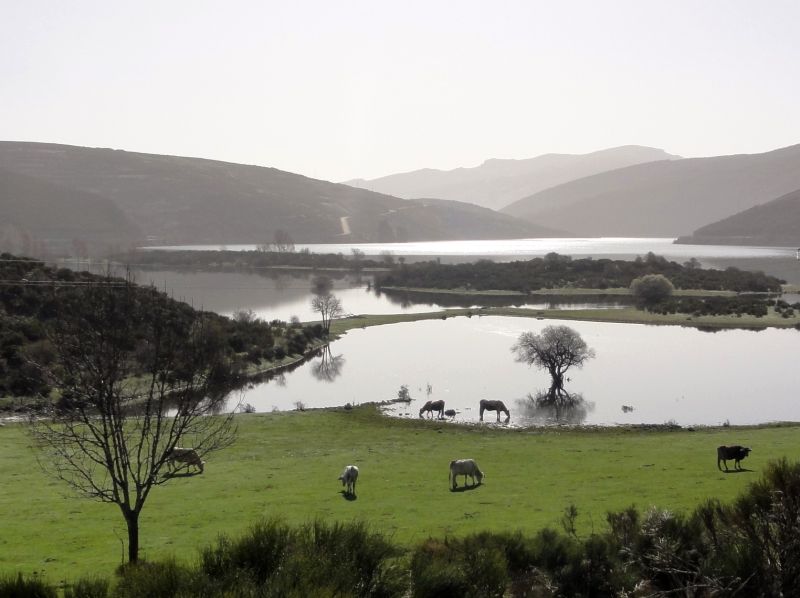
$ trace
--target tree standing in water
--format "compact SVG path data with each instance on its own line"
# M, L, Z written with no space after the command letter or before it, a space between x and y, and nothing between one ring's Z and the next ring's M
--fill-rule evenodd
M582 367L584 363L595 356L594 351L588 347L578 332L567 326L562 325L556 326L551 325L544 328L540 334L529 332L522 333L511 349L515 354L516 360L547 370L551 377L551 385L548 391L536 398L539 404L554 407L558 410L575 405L576 398L564 389L565 374L570 367Z

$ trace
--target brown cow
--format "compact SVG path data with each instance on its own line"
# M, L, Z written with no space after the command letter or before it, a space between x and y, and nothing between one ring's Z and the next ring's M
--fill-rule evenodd
M203 473L204 469L204 463L194 448L188 448L174 447L167 456L166 460L174 469L176 462L185 463L188 465L186 466L192 465L198 468L200 473Z

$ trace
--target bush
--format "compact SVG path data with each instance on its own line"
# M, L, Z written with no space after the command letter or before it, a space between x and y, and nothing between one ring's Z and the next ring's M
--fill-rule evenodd
M118 569L119 579L114 594L117 598L172 598L179 595L196 595L193 589L194 585L199 582L195 573L188 568L176 563L174 559L161 562L148 562L128 563Z
M390 563L390 559L398 554L398 550L379 534L371 533L363 523L327 523L316 521L295 529L276 519L258 522L238 541L222 536L215 545L202 551L201 570L216 587L237 588L240 594L272 596L351 596L388 597L402 595L406 586L403 572Z
M234 541L225 536L219 538L215 546L203 550L201 556L201 570L212 579L224 580L230 576L236 577L244 573L258 583L264 583L281 566L289 546L293 543L294 533L286 524L274 519L256 522L239 540Z
M662 274L649 274L633 280L630 285L630 290L635 299L640 302L647 305L663 302L673 295L674 289L672 282Z
M55 588L50 586L41 579L35 576L25 578L21 573L15 576L12 575L0 577L0 595L4 598L57 598L57 593Z
M108 595L109 584L108 580L99 578L91 579L84 578L79 580L70 586L66 587L64 591L64 598L106 598Z
M413 595L417 597L503 597L508 580L508 563L501 547L503 543L502 538L489 533L467 536L464 540L448 539L441 541L430 539L417 548L412 558L411 571L413 586Z

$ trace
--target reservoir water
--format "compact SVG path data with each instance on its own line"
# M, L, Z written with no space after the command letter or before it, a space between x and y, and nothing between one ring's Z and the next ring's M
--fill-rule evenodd
M573 422L602 425L625 423L699 425L752 424L781 420L800 421L800 403L796 399L799 378L794 364L800 332L789 330L703 332L690 328L580 322L569 322L598 354L584 369L569 371L568 391L583 394L586 408L573 414ZM548 387L547 375L514 361L510 348L522 330L537 330L555 322L521 318L475 317L425 321L352 331L330 346L330 350L280 377L231 396L228 404L233 408L239 399L260 411L333 406L395 399L402 384L408 386L413 403L393 405L388 411L399 417L415 417L425 399L442 399L457 412L456 421L477 422L480 398L502 399L512 411L511 426L543 422L542 415L530 412L527 395ZM672 239L526 239L506 241L459 241L430 243L297 246L312 251L348 254L355 248L372 257L388 252L411 261L438 256L444 261L473 261L483 256L499 261L529 258L555 252L576 257L632 259L649 251L680 262L696 257L705 267L736 267L774 272L794 283L800 282L800 265L792 248L673 245ZM149 282L196 306L227 315L248 308L264 319L313 321L318 317L310 308L310 273L302 272L187 271L144 269L135 272L139 282ZM442 310L451 304L446 298L389 296L368 289L369 279L344 274L335 280L334 291L348 314L378 314ZM597 307L599 303L536 303L521 297L514 304L535 307ZM226 249L255 249L253 245L230 246ZM181 249L218 249L208 245ZM614 309L616 302L602 305Z
M395 399L402 384L407 386L414 401L390 406L391 414L415 418L425 400L444 399L447 408L457 409L456 421L477 422L479 399L501 399L511 409L511 425L545 422L523 408L528 394L549 387L547 373L516 362L510 349L522 331L540 332L546 325L565 324L577 330L597 355L582 368L568 371L567 391L582 394L588 407L573 423L604 425L641 423L690 425L751 424L783 420L800 421L800 402L797 397L800 375L795 364L800 331L771 329L762 331L726 330L710 334L693 328L474 316L391 325L351 331L330 346L330 354L318 356L287 375L232 395L231 405L240 399L261 411L295 409L299 404L311 408ZM495 421L494 413L484 419Z

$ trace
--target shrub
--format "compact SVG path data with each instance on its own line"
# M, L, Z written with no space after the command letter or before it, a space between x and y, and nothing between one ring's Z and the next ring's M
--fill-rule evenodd
M177 564L173 558L162 562L146 562L128 563L118 569L119 579L114 594L117 598L171 598L178 595L195 595L192 589L194 584L199 583L196 575L187 567Z
M294 538L294 533L286 524L274 519L257 521L240 539L234 541L225 536L219 538L215 546L203 550L201 554L201 570L212 579L225 579L231 575L235 576L245 573L258 583L264 583L281 565L288 549Z
M671 297L674 291L674 287L671 281L662 274L649 274L633 280L630 285L630 290L635 299L644 304L653 304L662 302Z
M108 595L109 583L107 579L93 578L85 578L79 580L70 586L67 586L64 591L64 598L106 598Z
M503 543L499 537L489 533L467 536L464 540L448 539L441 541L430 539L417 548L412 558L411 571L413 586L413 595L419 597L503 597L508 580L508 565L504 552L500 547Z
M57 598L56 588L50 586L41 579L35 576L26 578L21 573L15 576L12 575L0 577L0 596L11 598Z

